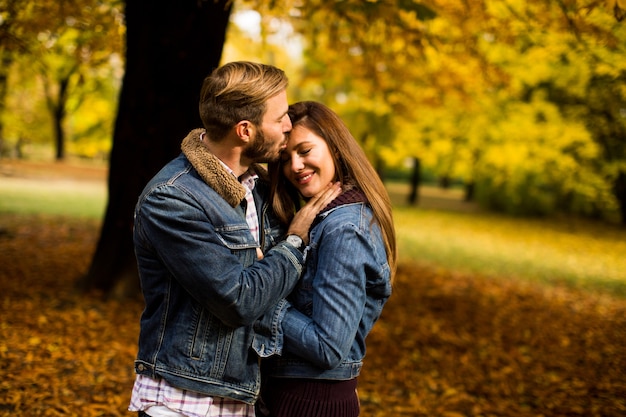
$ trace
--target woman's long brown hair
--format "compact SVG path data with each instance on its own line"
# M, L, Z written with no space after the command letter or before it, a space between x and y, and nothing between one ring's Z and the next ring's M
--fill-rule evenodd
M367 198L375 219L381 229L391 273L392 280L395 274L397 259L396 241L391 202L385 187L377 173L341 118L329 108L321 103L310 101L294 103L289 108L289 114L293 127L300 125L306 128L326 141L330 150L334 162L336 173L336 179L343 184L348 184L361 190ZM282 222L289 224L299 206L300 199L298 191L284 176L281 161L269 163L268 169L272 180L272 204L275 212Z

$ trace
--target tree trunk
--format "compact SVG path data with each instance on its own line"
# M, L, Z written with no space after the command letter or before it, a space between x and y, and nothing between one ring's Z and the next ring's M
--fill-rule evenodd
M474 201L475 191L475 182L473 181L469 181L465 183L464 191L465 189L464 197L464 201L469 202L470 202Z
M410 180L410 190L408 198L408 203L411 205L416 205L419 201L419 186L421 182L421 160L417 157L412 158L413 165L412 172Z
M59 89L56 101L51 99L51 112L53 120L55 141L55 147L56 151L55 158L57 161L61 161L65 159L65 132L63 128L63 124L66 114L66 108L68 96L68 91L71 74L59 81Z
M613 190L619 206L620 222L622 226L626 226L626 172L620 172L614 183Z
M81 282L84 289L99 290L109 295L113 290L120 295L137 291L138 283L132 239L133 211L138 196L149 179L166 163L179 154L181 141L190 130L201 126L198 110L199 94L203 79L218 65L221 57L231 6L227 0L180 0L163 4L137 0L126 0L127 41L126 67L115 128L108 183L109 200L99 241L89 271Z
M4 128L3 115L5 114L6 106L6 100L8 89L8 73L12 63L11 54L4 50L0 44L0 63L1 61L0 70L0 158L9 151L5 149L4 138Z

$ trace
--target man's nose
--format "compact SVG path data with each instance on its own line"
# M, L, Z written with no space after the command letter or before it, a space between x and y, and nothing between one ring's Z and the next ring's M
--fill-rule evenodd
M286 133L291 131L292 129L292 124L290 118L287 116L284 117L283 126L283 132Z

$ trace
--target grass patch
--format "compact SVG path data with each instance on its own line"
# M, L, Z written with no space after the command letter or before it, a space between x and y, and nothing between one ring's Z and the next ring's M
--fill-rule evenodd
M545 284L564 284L575 288L606 292L626 297L626 243L623 230L603 224L594 223L577 219L529 219L513 218L486 213L447 212L405 207L397 207L394 212L399 245L399 255L402 262L416 261L442 267L446 269L504 278L522 279Z
M0 213L37 214L57 215L81 218L103 219L107 195L105 183L86 181L58 180L37 180L18 178L3 178L0 182Z

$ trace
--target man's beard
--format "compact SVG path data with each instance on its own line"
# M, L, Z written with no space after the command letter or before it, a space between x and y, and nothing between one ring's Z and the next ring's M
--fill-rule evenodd
M243 155L251 160L261 163L277 160L280 154L277 144L268 142L264 134L261 130L258 130L256 134L253 142L249 144L243 151Z

